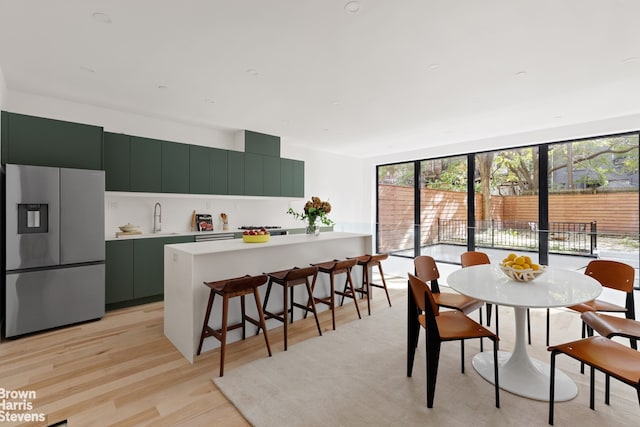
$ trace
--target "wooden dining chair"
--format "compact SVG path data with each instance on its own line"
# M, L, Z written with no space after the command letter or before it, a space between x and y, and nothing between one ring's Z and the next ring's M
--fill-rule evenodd
M468 251L460 254L461 264L463 268L471 266L490 264L491 262L487 254L480 251ZM486 315L487 323L486 321L487 326L490 326L492 309L493 304L486 303L487 312ZM528 343L531 344L530 312L527 308L527 321ZM496 334L499 334L499 325L498 304L495 307L495 326Z
M564 354L590 366L590 408L595 410L594 391L595 386L594 375L594 370L600 371L636 389L639 405L640 403L640 352L601 336L594 336L575 341L549 347L551 354L550 372L549 413L549 424L554 425L555 362L557 354ZM607 380L606 387L606 401L608 405L609 383Z
M464 343L465 339L482 338L490 338L494 343L493 351L494 355L495 395L496 407L500 408L499 397L498 358L497 348L498 336L470 318L460 311L456 310L439 311L439 306L435 303L434 295L426 282L409 273L409 281L412 295L417 308L414 321L419 322L421 328L416 328L414 335L410 337L407 376L411 378L415 352L418 342L420 329L425 328L427 408L432 408L434 399L441 344L443 342L460 340L461 344L461 369L464 373ZM434 275L438 275L436 270Z
M603 287L626 293L625 307L597 299L569 307L569 309L580 313L589 312L599 312L624 313L627 319L635 319L635 305L633 293L633 289L635 274L634 268L627 264L621 262L609 260L592 260L588 264L584 274L596 279ZM582 322L582 338L586 337L587 333L585 322ZM549 343L549 313L547 313L547 346ZM637 348L634 341L631 347Z
M587 335L592 336L594 331L600 335L610 339L616 337L621 337L629 339L631 348L637 349L637 340L640 340L640 322L630 319L589 311L581 314L581 319L587 327ZM610 377L606 374L605 381L605 403L609 404Z
M465 314L469 314L477 310L479 311L479 321L482 325L482 308L485 302L458 293L450 292L440 292L438 280L440 276L435 261L431 256L423 256L414 257L414 265L415 275L422 280L428 283L434 299L437 305L441 307L448 308L460 311ZM481 346L481 351L484 349Z

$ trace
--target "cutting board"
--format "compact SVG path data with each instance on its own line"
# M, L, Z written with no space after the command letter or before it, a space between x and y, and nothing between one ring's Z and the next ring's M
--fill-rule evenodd
M142 233L142 231L132 231L126 232L122 231L118 231L117 233L116 231L116 238L123 236L141 235Z

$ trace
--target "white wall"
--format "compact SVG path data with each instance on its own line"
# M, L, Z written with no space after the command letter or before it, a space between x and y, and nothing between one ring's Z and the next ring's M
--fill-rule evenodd
M193 210L199 213L211 213L217 221L221 212L229 214L230 229L234 229L241 225L276 225L286 227L304 227L302 223L286 213L289 207L300 212L306 200L315 195L332 203L333 210L330 216L336 223L335 230L371 232L371 182L363 160L294 147L284 136L281 143L281 156L305 161L305 199L285 198L218 196L123 193L108 192L105 197L106 208L105 235L112 237L120 225L130 223L141 226L144 231L152 231L154 206L157 201L162 205L162 230L168 232L188 231ZM227 149L236 149L234 138L238 129L215 129L191 124L179 123L159 118L22 93L14 91L3 109L12 112L100 126L106 131ZM216 228L221 229L221 222L215 222Z
M5 103L6 84L1 66L0 69L0 109L4 109Z

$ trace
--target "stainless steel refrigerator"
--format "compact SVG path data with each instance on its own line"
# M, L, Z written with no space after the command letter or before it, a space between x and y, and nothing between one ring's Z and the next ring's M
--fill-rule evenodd
M5 248L5 338L103 317L105 310L105 273L104 200L105 182L104 171L7 164L5 178L6 185Z

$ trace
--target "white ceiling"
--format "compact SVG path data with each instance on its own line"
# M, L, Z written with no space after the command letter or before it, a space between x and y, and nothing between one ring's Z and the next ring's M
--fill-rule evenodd
M0 0L0 66L9 92L26 92L221 129L246 129L281 136L285 142L360 157L367 157L640 113L640 0L371 0L89 0ZM356 14L346 10L353 5L360 7Z

